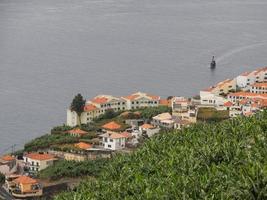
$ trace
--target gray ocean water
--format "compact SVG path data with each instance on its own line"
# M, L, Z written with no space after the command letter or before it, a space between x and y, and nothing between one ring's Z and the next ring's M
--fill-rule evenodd
M4 153L12 144L17 144L18 149L26 142L49 131L52 126L64 123L66 118L66 109L75 94L80 92L87 98L103 93L118 95L125 95L139 90L163 96L174 95L183 95L188 96L197 94L199 90L226 78L234 76L244 71L267 65L267 0L74 0L0 0L0 154ZM217 57L218 65L217 69L211 73L208 66L213 54Z

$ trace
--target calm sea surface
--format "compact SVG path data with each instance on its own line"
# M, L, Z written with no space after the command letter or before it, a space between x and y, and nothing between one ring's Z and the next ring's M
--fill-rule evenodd
M64 123L66 118L66 109L75 94L80 92L87 98L103 93L118 95L125 95L139 90L163 96L174 95L183 95L188 96L197 94L199 90L226 78L234 76L244 71L267 65L267 0L74 0L0 0L0 154L4 153L12 144L17 144L17 149L31 139L48 132L52 126ZM217 57L218 66L214 73L210 71L208 66L213 54Z

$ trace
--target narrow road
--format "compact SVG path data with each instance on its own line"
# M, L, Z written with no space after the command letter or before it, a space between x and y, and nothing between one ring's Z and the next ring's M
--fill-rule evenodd
M0 187L0 199L3 200L1 199L6 200L14 200L14 198L2 187Z

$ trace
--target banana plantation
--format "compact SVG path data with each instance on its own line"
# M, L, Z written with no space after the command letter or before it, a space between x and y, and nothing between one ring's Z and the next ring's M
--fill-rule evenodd
M54 198L57 200L68 200L72 199L79 200L95 199L99 200L103 199L112 200L125 199L129 200L160 199L170 200L177 199L182 199L186 200L193 199L240 199L244 200L249 199L267 199L267 112L265 111L249 118L242 117L213 124L202 123L194 125L181 131L163 132L149 140L138 150L130 155L119 155L112 159L102 170L99 177L85 181L74 191L61 194Z

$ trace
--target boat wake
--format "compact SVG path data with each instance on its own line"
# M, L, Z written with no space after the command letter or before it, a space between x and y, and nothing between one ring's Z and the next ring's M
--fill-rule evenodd
M220 56L216 59L217 64L218 63L234 55L243 51L250 50L248 49L253 49L257 47L267 45L267 40L265 41L264 41L256 43L249 45L239 47L229 51L226 53Z

